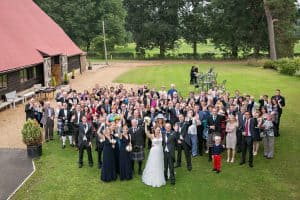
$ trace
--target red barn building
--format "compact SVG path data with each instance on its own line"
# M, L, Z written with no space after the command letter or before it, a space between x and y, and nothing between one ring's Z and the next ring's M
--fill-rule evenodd
M3 98L4 94L13 91L21 91L31 87L35 84L41 83L46 86L50 85L52 76L56 79L57 85L63 81L63 77L66 72L70 72L75 69L85 70L86 64L85 54L52 19L31 0L1 0L0 3L0 87L0 97Z

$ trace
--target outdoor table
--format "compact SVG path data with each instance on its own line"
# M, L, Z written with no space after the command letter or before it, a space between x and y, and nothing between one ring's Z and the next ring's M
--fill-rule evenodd
M41 87L39 91L40 91L41 95L42 94L44 93L45 95L45 99L49 100L48 99L49 95L48 94L52 93L54 98L54 93L56 90L56 88L54 87Z

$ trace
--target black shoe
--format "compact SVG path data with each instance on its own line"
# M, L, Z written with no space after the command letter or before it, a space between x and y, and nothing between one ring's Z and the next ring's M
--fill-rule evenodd
M245 162L241 162L238 164L242 165L246 163Z
M83 166L83 164L79 164L79 168L82 168Z
M241 153L241 150L238 150L237 153Z
M74 147L74 144L70 144L71 147Z
M181 164L177 164L174 168L182 167L181 166Z
M221 171L220 170L216 170L216 172L218 175Z
M65 145L62 145L62 149L66 148L65 147Z
M188 169L186 170L191 171L192 170L192 166L190 166L186 168Z
M253 168L253 163L249 163L249 167Z
M171 181L171 185L175 185L175 181Z
M91 163L90 162L89 167L93 167L93 163Z
M212 162L212 159L208 159L208 162Z
M214 168L213 170L212 168L212 171L216 171L218 170Z
M201 153L199 153L199 156L203 156L203 154Z
M44 141L49 142L49 140L47 139Z
M142 170L139 170L138 173L140 175L142 175Z

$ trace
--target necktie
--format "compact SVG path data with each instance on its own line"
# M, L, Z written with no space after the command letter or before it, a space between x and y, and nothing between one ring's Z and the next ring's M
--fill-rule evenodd
M246 120L245 129L245 134L246 132L245 136L248 136L248 130L249 132L248 127L248 121L250 120Z
M216 116L213 116L213 121L217 120L216 119Z

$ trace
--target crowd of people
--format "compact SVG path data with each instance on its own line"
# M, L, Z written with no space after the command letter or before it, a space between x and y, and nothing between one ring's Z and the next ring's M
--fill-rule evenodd
M187 170L192 171L192 158L198 156L207 156L209 162L213 161L213 170L220 174L221 170L222 151L227 150L226 162L235 163L236 152L242 154L239 164L242 165L246 163L247 151L249 167L253 167L253 157L258 155L260 143L263 139L263 154L266 159L274 158L274 141L280 134L280 120L285 101L279 90L270 98L266 95L261 96L259 100L255 101L254 97L249 95L242 95L237 89L233 95L216 87L206 92L202 91L198 93L190 92L186 99L180 96L174 84L168 90L163 85L159 91L144 86L136 89L127 89L121 84L117 86L100 86L96 84L92 91L86 90L82 92L71 89L67 91L59 90L56 96L57 105L53 108L49 102L39 102L32 98L25 107L26 119L35 118L45 130L45 141L53 140L54 125L57 118L57 131L62 142L62 148L66 148L67 138L70 145L78 150L79 157L78 162L79 168L83 168L83 159L84 149L87 153L89 166L93 167L92 149L94 145L98 155L97 163L101 171L100 179L105 182L116 180L118 176L122 180L130 180L134 176L136 162L138 168L137 173L142 176L142 180L145 184L155 187L163 186L169 178L171 183L175 185L175 177L174 168L181 167L182 161L182 151L185 156ZM144 171L142 168L146 149L150 149Z

